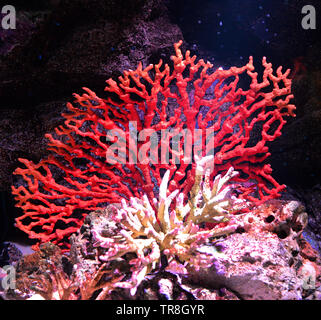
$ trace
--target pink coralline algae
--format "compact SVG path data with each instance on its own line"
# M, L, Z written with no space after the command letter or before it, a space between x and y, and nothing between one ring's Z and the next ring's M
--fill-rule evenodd
M88 213L112 203L119 203L124 199L128 201L133 197L140 198L145 194L153 207L153 198L158 198L159 188L164 173L169 170L168 192L178 191L184 196L182 201L186 202L195 181L195 155L203 157L213 154L213 168L209 180L212 185L215 175L226 174L232 166L239 173L231 181L240 184L237 197L257 204L269 199L278 197L285 187L273 179L271 166L265 162L270 154L266 143L280 136L287 116L294 116L295 106L290 103L292 97L289 70L283 73L281 67L273 73L272 64L263 59L263 76L259 77L254 69L252 56L246 66L214 70L211 64L190 56L189 50L183 57L180 40L175 46L175 54L172 58L173 68L163 62L143 68L141 63L136 70L125 71L116 81L109 79L106 87L107 97L101 98L86 87L83 95L75 95L75 104L68 103L64 124L56 128L54 133L47 134L49 155L37 164L25 159L19 159L23 166L15 170L14 174L24 181L12 187L12 192L24 214L16 219L16 226L38 242L33 248L38 248L39 243L50 241L64 248L69 248L68 237L79 228ZM248 77L250 84L248 89L241 89L240 84L242 77ZM184 132L192 133L179 138L174 144L174 137ZM165 146L167 151L160 154L156 153ZM113 155L118 161L105 161ZM110 129L117 133L110 138Z

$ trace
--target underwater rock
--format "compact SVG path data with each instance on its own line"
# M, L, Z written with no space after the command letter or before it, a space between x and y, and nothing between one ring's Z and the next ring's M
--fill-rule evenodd
M43 244L36 253L24 257L17 263L17 289L6 293L5 299L74 299L159 300L281 300L320 299L321 276L321 259L319 255L302 236L307 223L305 208L297 201L270 200L249 213L235 215L233 222L239 225L234 233L213 239L210 243L200 248L200 252L213 252L215 262L209 267L196 270L191 266L186 268L188 272L179 272L179 268L164 264L163 268L152 270L139 285L135 294L131 295L130 286L114 287L109 285L120 279L124 284L132 269L129 263L134 257L125 255L109 262L101 261L99 257L109 249L97 246L94 234L99 231L106 239L120 233L119 224L111 218L118 206L112 206L90 213L85 219L83 226L71 238L71 246L69 254L62 254L58 247L49 243Z
M300 196L301 200L305 205L309 216L309 222L307 227L305 231L305 237L312 247L320 253L321 251L321 185L318 184L311 188L298 188L297 192Z
M46 154L46 140L43 135L64 121L60 114L64 111L66 101L70 100L72 92L76 92L85 85L95 88L102 94L105 80L112 76L119 76L123 70L136 67L139 62L146 66L151 63L158 62L159 58L170 57L173 42L183 38L180 29L169 20L167 10L162 1L130 0L125 5L116 1L96 1L81 0L75 1L45 1L34 8L29 5L21 5L21 9L17 10L17 32L6 33L5 43L0 41L0 96L1 100L0 147L0 190L9 190L12 183L11 173L16 166L18 157L28 157L38 160Z
M0 243L0 267L2 267L6 265L12 265L16 263L22 257L22 253L14 244L10 243Z
M16 290L9 289L5 295L5 299L22 300L27 299L34 295L38 292L36 288L42 289L42 292L45 298L50 298L49 294L46 296L46 287L44 286L45 280L48 276L49 272L55 272L66 269L68 257L62 257L61 250L53 244L49 243L44 243L37 252L24 256L19 260L15 266L16 274Z
M225 286L242 299L259 300L292 300L303 299L309 291L316 288L316 284L320 275L320 256L312 249L307 241L302 237L302 233L307 223L307 216L302 205L295 201L283 201L273 200L259 207L252 213L236 218L241 221L239 232L220 240L219 244L223 248L210 269L201 271L192 275L193 281L215 287Z
M263 233L258 235L240 234L235 234L222 241L221 245L225 247L221 257L218 257L214 264L212 269L208 271L201 270L199 274L195 273L194 280L212 286L223 286L230 289L243 299L248 300L269 300L292 299L302 299L301 289L302 287L302 281L297 275L294 268L291 265L293 259L290 252L288 252L278 237L269 233Z

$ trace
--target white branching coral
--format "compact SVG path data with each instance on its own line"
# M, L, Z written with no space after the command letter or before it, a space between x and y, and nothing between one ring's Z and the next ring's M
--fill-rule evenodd
M103 261L110 261L121 257L128 253L135 253L135 257L130 260L132 275L130 280L119 282L116 286L131 289L131 293L135 294L137 287L148 273L160 266L162 255L167 257L167 263L173 262L182 267L191 266L196 269L209 266L213 258L213 254L200 249L207 243L209 238L221 236L235 231L236 225L231 224L223 227L217 225L211 229L205 229L200 226L205 223L219 223L229 221L231 214L247 204L232 195L234 184L226 184L239 173L231 167L224 176L218 175L211 186L209 179L210 175L210 168L209 164L213 162L213 155L201 159L196 158L196 170L195 183L191 191L188 202L184 204L184 194L178 194L178 189L168 195L167 190L170 174L169 169L164 175L160 186L158 202L155 198L152 205L145 194L142 199L131 198L128 204L124 199L121 208L117 212L114 218L121 226L119 234L108 237L103 236L101 232L95 231L94 236L96 245L108 249L99 259Z

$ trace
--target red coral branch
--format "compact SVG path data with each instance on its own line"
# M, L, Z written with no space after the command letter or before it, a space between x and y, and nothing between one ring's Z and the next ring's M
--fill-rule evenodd
M79 228L86 214L109 203L118 203L122 198L139 197L145 192L151 200L158 191L157 187L166 169L171 172L170 192L177 188L187 196L194 182L195 164L189 154L184 153L183 144L196 154L201 145L200 156L204 156L213 150L206 150L207 142L205 133L210 129L214 137L214 169L211 176L226 172L232 166L242 174L234 181L253 182L251 186L243 185L241 197L257 202L277 197L285 186L277 183L271 176L272 169L265 161L270 155L266 143L280 136L285 116L294 116L295 106L289 103L292 98L289 70L283 73L281 67L273 74L272 65L263 58L263 80L259 83L258 74L254 72L252 56L244 67L233 67L227 70L220 69L213 71L211 63L191 57L188 50L183 58L180 48L182 41L174 45L176 55L172 56L173 70L161 61L156 65L143 68L140 63L136 70L124 71L118 82L108 79L105 91L109 92L106 99L98 98L95 93L85 87L83 96L75 94L75 105L68 103L68 113L64 114L65 124L55 129L55 133L47 135L50 155L37 164L25 159L19 159L25 167L16 169L14 175L21 175L26 184L11 188L18 205L25 213L16 220L16 226L40 242L50 241L61 246L68 246L68 237ZM169 162L163 163L167 153L156 153L155 161L135 161L139 150L152 153L153 140L147 136L156 131L157 140L153 152L161 150L164 145L168 148ZM106 161L106 157L112 149L112 145L124 147L114 156L123 157L123 163ZM185 135L178 140L180 148L174 147L174 137L185 130L193 134L192 142ZM240 87L242 77L247 75L250 80L249 90L245 90ZM118 130L119 136L106 141L110 135L109 130ZM201 144L197 144L195 128L202 133ZM135 135L143 132L145 136L141 135L135 147Z

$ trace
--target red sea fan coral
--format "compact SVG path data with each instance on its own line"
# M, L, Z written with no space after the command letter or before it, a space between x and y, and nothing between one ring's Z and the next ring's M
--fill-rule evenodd
M11 187L18 207L22 208L24 214L16 219L16 226L41 243L50 241L61 246L68 246L68 237L78 229L87 213L110 203L119 203L122 198L140 197L145 193L151 201L158 193L158 187L166 170L170 171L169 192L177 189L187 197L195 178L195 166L194 155L203 156L215 154L211 180L219 173L226 173L231 166L241 174L233 180L243 182L240 197L257 202L277 197L284 186L277 183L271 176L271 168L265 161L269 154L266 144L281 135L281 130L285 123L284 116L294 116L295 106L289 103L292 98L289 70L283 73L281 67L273 74L272 65L263 58L263 81L259 81L254 69L252 56L246 66L214 70L209 62L199 61L187 51L184 58L180 49L181 41L174 46L176 55L172 56L173 68L160 62L156 65L150 65L143 70L141 63L136 70L125 71L117 82L111 79L107 80L107 96L104 100L85 87L86 94L80 95L75 94L75 104L67 104L69 112L63 115L65 119L64 124L55 129L55 133L47 135L50 155L37 164L25 159L19 159L25 167L15 169L14 174L22 177L25 183ZM251 83L246 91L239 86L246 74Z

